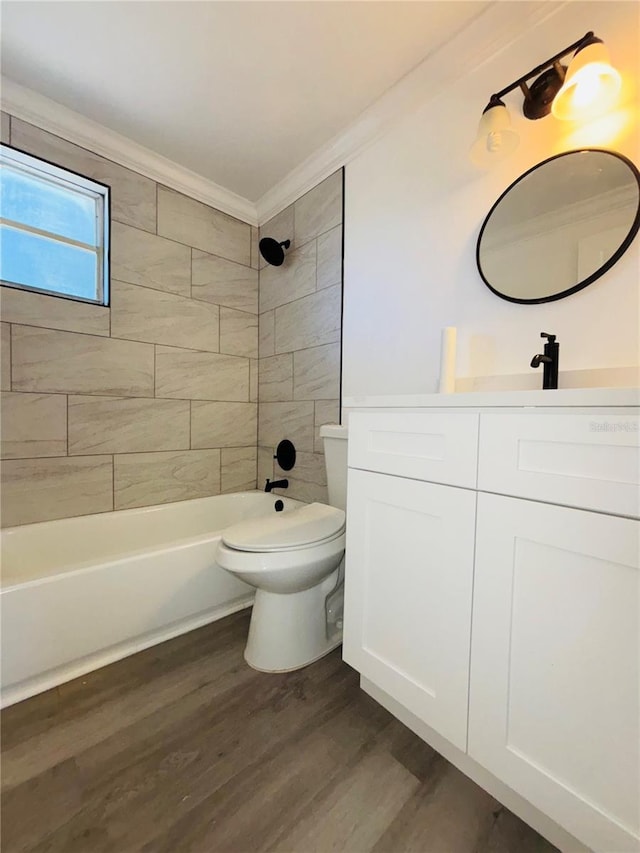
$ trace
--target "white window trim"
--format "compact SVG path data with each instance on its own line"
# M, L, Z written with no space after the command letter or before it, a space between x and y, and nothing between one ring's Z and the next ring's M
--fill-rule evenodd
M3 143L0 147L0 162L36 176L50 183L57 184L71 191L79 192L84 195L103 202L96 204L96 245L90 245L53 233L0 217L0 223L30 233L36 234L55 241L87 249L96 253L96 268L97 294L95 300L15 282L2 280L2 284L14 288L97 305L109 306L110 212L110 186L85 177L70 170L59 167L47 161L21 151Z

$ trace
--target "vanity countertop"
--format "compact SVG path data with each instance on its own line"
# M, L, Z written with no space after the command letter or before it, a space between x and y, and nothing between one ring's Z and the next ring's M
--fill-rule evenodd
M342 398L343 407L348 410L401 408L412 409L424 408L495 407L597 407L601 406L636 407L640 405L640 388L580 388L548 390L496 391L463 392L448 394L432 393L428 394L376 396L354 396Z

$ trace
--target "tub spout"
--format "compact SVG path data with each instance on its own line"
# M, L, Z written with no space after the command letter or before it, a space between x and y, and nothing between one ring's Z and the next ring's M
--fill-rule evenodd
M274 489L279 488L283 489L288 488L289 483L288 479L277 480L275 481L271 481L267 477L265 488L265 492L270 492Z

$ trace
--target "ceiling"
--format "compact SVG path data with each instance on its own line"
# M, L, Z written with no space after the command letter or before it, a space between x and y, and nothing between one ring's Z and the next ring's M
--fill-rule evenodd
M432 52L438 49L491 5L487 2L403 2L282 2L162 0L151 2L92 2L27 2L8 0L2 3L2 74L110 128L253 202L280 182L292 170L351 123L382 94Z

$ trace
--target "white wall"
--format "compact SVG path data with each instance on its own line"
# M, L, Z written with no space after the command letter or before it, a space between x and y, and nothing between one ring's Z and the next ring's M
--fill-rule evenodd
M637 58L639 31L637 3L603 2L557 4L552 15L534 29L525 28L517 41L394 126L346 167L343 396L431 392L438 387L441 327L452 325L458 327L458 377L527 373L532 355L540 351L540 330L556 333L561 344L561 370L625 367L639 364L639 307L638 290L640 237L608 273L580 292L562 300L541 305L517 305L498 298L482 283L475 266L475 243L485 215L499 194L520 174L538 162L561 151L590 146L616 149L638 163ZM522 97L518 91L504 97L522 141L515 154L486 174L475 170L467 158L481 112L491 94L592 29L607 43L613 62L624 75L622 109L603 121L577 127L550 117L532 123L521 115ZM612 139L611 125L620 132Z

